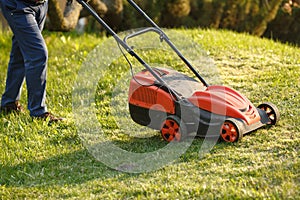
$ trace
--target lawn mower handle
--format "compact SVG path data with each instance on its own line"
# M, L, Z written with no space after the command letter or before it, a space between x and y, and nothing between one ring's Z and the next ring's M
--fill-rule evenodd
M135 37L139 35L141 35L148 32L154 32L160 35L160 38L162 42L163 40L163 39L161 35L162 34L160 30L154 27L148 27L150 28L145 28L141 30L135 32L125 36L123 40L126 44L127 42L127 40L131 38Z
M160 33L160 37L162 41L163 39L175 52L181 59L190 69L203 84L204 86L208 87L209 85L200 75L191 64L182 54L170 40L168 37L161 29L146 13L132 0L127 0L129 4L135 8L153 27L159 31L154 31Z
M110 28L108 24L101 18L85 0L75 0L80 4L84 7L84 8L88 10L88 11L104 28L113 36L117 43L121 45L130 55L134 57L151 73L156 79L161 84L169 89L177 100L181 100L183 98L176 93L176 92L169 88L167 84L160 76L160 75L155 72L143 59L134 52L132 48L117 35L114 30Z

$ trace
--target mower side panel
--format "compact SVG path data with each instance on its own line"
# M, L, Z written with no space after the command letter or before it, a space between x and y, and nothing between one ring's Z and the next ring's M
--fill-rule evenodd
M147 126L148 127L156 130L160 130L162 122L168 114L162 111L156 110L152 110L138 106L131 104L129 104L129 109L131 117L134 122L143 126Z
M212 113L208 111L201 109L190 102L189 101L183 102L185 101L180 101L176 103L176 115L183 120L187 128L187 132L190 133L196 133L197 136L219 136L219 131L221 127L221 126L225 120L225 116L220 115Z
M173 114L175 114L175 107L172 96L164 90L154 85L150 86L143 86L139 85L134 81L130 84L129 97L129 103L133 105L141 107L149 110L149 109L163 112Z

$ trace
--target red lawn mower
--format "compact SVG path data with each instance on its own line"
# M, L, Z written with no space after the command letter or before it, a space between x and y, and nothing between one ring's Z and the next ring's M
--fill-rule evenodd
M132 120L140 125L147 126L153 129L160 130L163 139L170 142L182 140L191 133L196 133L197 136L208 136L219 137L227 142L236 142L242 139L243 135L259 128L265 125L275 125L279 119L280 115L276 106L271 103L263 103L256 107L244 96L233 89L224 86L216 85L210 86L200 75L191 64L181 53L170 40L166 34L159 28L133 0L127 0L153 27L143 29L128 35L122 40L99 16L90 6L89 4L82 0L77 0L83 7L87 9L104 28L112 35L119 45L123 47L129 54L137 59L146 69L134 74L130 82L129 93L128 97L129 109ZM153 32L158 34L161 42L166 42L192 72L196 78L195 79L172 69L151 67L128 45L127 40L148 32Z

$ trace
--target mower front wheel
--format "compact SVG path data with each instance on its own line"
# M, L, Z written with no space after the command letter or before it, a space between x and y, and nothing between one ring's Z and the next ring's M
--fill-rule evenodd
M174 115L170 115L172 116L168 116L163 122L161 128L161 134L164 140L169 142L173 141L177 141L178 142L182 140L186 136L187 132L186 126L185 125L180 118Z
M268 117L270 121L268 124L273 125L275 125L278 121L280 117L280 114L278 109L277 106L272 103L268 102L266 102L261 104L257 107L260 109L265 111L268 116Z
M226 142L236 142L241 140L243 136L244 130L242 125L240 121L237 120L232 118L233 119L228 119L222 124L220 132L221 139Z

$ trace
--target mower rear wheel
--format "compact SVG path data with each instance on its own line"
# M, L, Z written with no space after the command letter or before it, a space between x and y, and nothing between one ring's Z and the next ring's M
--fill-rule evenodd
M221 137L223 141L228 142L236 142L241 140L243 136L244 130L242 126L241 122L235 119L227 119L223 124L221 127L220 134Z
M161 134L164 140L169 142L174 141L180 142L185 136L187 131L186 132L186 127L180 118L174 115L170 115L172 116L168 116L163 122L161 128Z
M266 102L261 104L257 107L260 109L265 111L268 116L268 117L270 121L268 124L273 125L275 125L278 121L280 117L280 114L278 109L277 106L272 103L268 102Z

